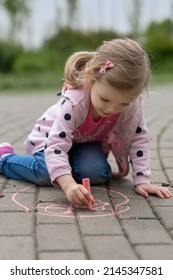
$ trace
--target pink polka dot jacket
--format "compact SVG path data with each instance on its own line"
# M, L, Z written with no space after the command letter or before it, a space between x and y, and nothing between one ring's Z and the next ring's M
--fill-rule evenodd
M106 155L111 151L115 157L118 168L118 176L123 177L127 175L129 171L129 161L131 162L132 170L132 175L135 185L143 183L150 183L150 166L149 143L149 137L144 116L143 103L143 96L141 95L135 100L121 113L106 118L102 117L98 122L95 122L92 117L90 96L90 92L85 88L80 89L68 89L64 92L62 92L60 100L54 105L49 108L36 122L31 132L24 143L26 149L29 154L33 154L44 149L46 163L52 183L61 175L71 174L71 168L68 159L68 153L73 143L84 142L101 141Z

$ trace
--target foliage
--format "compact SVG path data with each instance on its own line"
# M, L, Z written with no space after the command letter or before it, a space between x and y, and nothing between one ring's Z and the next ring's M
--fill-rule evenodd
M146 39L145 46L149 53L150 53L152 64L155 66L170 60L171 59L173 59L173 22L168 19L158 23L156 22L152 22L148 27L146 31Z
M14 71L14 65L18 57L23 53L23 49L19 46L9 44L11 43L4 42L0 42L0 72L6 73L10 73Z
M56 88L56 85L61 85L63 76L63 71L66 60L70 55L76 51L85 50L95 50L103 41L121 37L121 35L110 31L89 32L85 33L81 31L75 31L68 27L60 28L56 34L45 41L43 46L37 50L25 50L20 46L6 42L0 41L0 72L4 74L0 78L0 89L9 89L14 87L19 88L23 86L26 88L45 88L52 87ZM148 27L143 35L143 45L150 57L152 64L152 73L159 78L164 75L166 78L166 73L170 73L167 77L172 77L173 67L173 24L169 19L161 22L152 22ZM128 33L125 37L129 37Z

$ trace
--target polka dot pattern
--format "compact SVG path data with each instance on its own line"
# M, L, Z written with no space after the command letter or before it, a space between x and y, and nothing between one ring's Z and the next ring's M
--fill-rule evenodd
M137 134L141 133L142 130L141 127L137 127L136 132Z
M66 137L66 133L63 131L59 133L59 137L64 138Z
M31 141L30 142L34 147L35 145L35 143Z
M49 137L49 133L47 132L45 134L47 139Z
M64 119L68 121L71 119L71 115L68 113L67 112L64 116Z
M144 175L143 172L136 172L138 173L135 175L140 176Z
M55 151L54 149L54 153L58 155L59 154L61 154L61 150L56 149Z
M63 100L61 104L62 105L67 101L65 100Z
M140 151L136 151L138 152L136 153L138 157L142 157L143 155L143 151L139 150Z

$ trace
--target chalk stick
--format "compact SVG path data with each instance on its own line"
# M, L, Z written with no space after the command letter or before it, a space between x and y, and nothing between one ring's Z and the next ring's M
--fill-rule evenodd
M83 186L87 189L90 194L91 194L90 181L90 179L88 178L83 178L82 181ZM90 200L88 207L88 209L92 209L92 203Z

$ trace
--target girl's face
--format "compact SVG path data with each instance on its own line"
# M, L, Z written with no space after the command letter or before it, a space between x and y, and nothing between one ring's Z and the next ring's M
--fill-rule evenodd
M112 115L116 113L119 113L125 110L125 108L129 105L132 100L128 97L125 91L122 91L115 88L108 84L106 80L103 80L99 81L95 81L91 89L91 101L93 108L93 115L94 119L98 119L100 117L107 117Z

